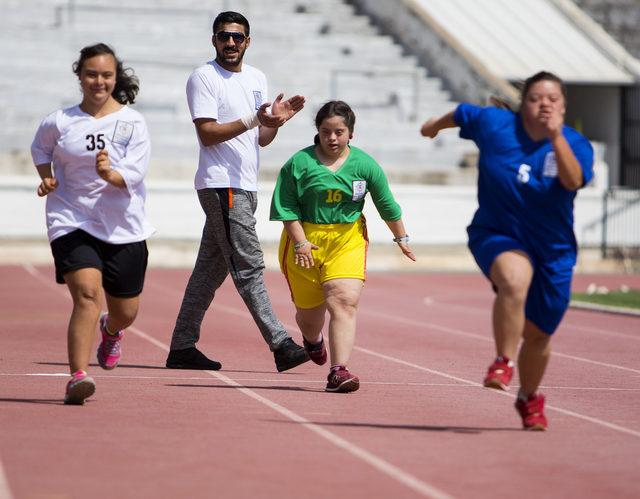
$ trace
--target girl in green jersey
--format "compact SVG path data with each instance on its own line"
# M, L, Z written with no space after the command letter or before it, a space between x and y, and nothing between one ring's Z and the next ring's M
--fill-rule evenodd
M391 194L385 174L376 161L361 150L348 144L353 135L355 116L350 107L342 101L329 101L318 111L315 122L318 132L315 138L315 144L298 152L283 166L277 181L271 205L271 220L283 220L284 226L279 253L281 269L288 283L296 309L296 320L304 338L304 345L313 361L320 365L327 363L327 354L322 334L326 313L329 313L329 345L331 364L326 390L332 392L351 392L359 389L359 379L348 370L347 365L355 339L357 307L365 278L368 239L363 213L365 195L369 192L380 215L389 227L401 251L411 260L415 260L401 217L401 210Z

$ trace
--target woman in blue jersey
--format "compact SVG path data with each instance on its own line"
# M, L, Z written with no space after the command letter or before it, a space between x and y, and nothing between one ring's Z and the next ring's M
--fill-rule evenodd
M587 184L593 176L593 150L587 139L564 124L566 89L561 79L549 72L540 72L525 80L521 94L521 107L518 113L503 109L462 104L444 116L426 121L421 128L422 136L433 138L444 128L460 127L460 137L475 141L479 149L478 208L468 229L468 245L481 270L490 280L496 293L493 309L493 326L497 355L484 380L485 387L507 390L513 373L515 355L522 339L517 362L521 386L515 403L526 430L545 430L548 424L544 414L544 397L538 390L550 356L550 338L558 326L569 304L572 273L576 261L577 245L573 230L573 203L577 190Z
M101 43L83 48L73 69L79 80L82 97L80 104L53 112L43 120L32 143L31 151L41 182L37 190L38 196L46 196L46 215L48 235L55 263L56 282L67 285L73 301L73 308L68 326L67 341L71 378L67 384L64 400L66 404L80 405L95 392L95 383L87 373L97 323L103 337L97 352L98 364L105 369L114 369L120 359L124 329L132 323L137 314L147 263L146 240L154 230L146 220L144 205L146 193L143 181L148 169L150 150L149 136L143 116L126 105L133 102L138 91L138 79L124 68L110 47ZM109 313L100 315L104 299Z
M316 116L315 122L318 132L314 145L299 151L281 169L274 192L271 207L271 220L282 220L284 224L279 253L281 269L287 280L296 309L296 319L304 338L304 345L312 361L320 365L326 363L327 356L322 333L327 311L330 317L328 330L331 364L325 390L331 392L353 392L359 388L359 379L346 368L355 340L357 307L365 278L367 243L366 226L362 214L366 193L370 193L377 210L390 229L399 248L409 258L415 261L401 217L401 209L394 199L383 171L376 161L360 149L349 145L355 125L355 114L344 101L330 101L321 107Z

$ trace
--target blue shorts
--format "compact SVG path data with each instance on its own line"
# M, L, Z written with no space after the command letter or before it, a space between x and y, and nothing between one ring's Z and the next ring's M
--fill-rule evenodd
M485 276L490 280L490 269L496 257L503 252L515 250L522 251L530 258L534 271L533 277L528 292L525 307L525 317L545 333L550 335L554 333L569 305L573 270L573 266L550 265L537 259L522 243L508 236L470 226L467 230L469 237L468 246L476 261Z

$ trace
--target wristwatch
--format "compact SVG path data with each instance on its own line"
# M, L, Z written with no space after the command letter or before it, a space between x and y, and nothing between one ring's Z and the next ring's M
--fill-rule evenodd
M396 237L393 238L393 242L398 243L408 243L410 239L408 235L406 233L404 236Z

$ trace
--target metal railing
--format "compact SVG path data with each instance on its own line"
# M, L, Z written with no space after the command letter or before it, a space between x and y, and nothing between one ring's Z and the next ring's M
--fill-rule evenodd
M640 190L625 188L613 188L606 191L603 196L602 236L601 245L601 254L603 258L614 258L640 260Z
M373 79L406 77L409 82L410 87L409 106L404 106L401 98L396 89L390 86L388 91L376 102L349 102L353 107L364 108L395 108L399 119L402 121L416 121L420 102L420 74L418 70L394 71L374 69L370 70L344 69L332 69L330 75L330 91L331 99L338 99L344 93L341 89L341 77L348 76L356 76L365 79Z

